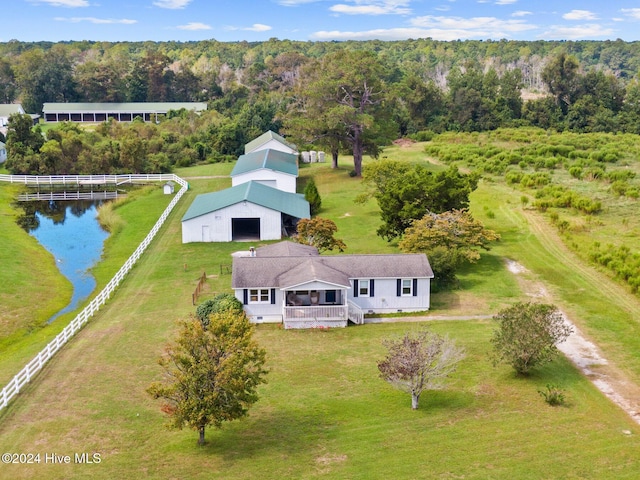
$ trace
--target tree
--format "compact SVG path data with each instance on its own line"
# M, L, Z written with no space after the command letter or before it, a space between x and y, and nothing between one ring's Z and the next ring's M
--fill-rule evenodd
M319 217L315 217L311 219L302 219L298 222L297 229L297 234L293 237L297 243L314 246L318 249L319 252L337 249L342 253L346 248L345 244L341 239L337 239L333 236L337 230L335 223L331 220Z
M364 181L371 186L371 191L363 199L373 196L377 200L383 225L378 228L377 234L389 241L401 236L414 220L418 220L428 213L440 213L450 210L467 208L470 194L476 188L479 177L476 173L463 174L454 166L444 171L435 173L420 165L410 167L398 161L383 160L365 168Z
M465 356L464 350L456 346L454 342L429 330L424 330L413 334L407 333L399 340L390 339L384 340L383 344L388 350L387 357L378 363L381 378L402 391L411 394L412 400L412 409L417 410L420 396L423 391L440 389L444 387L446 379L456 370L458 362L462 360Z
M305 199L310 205L310 212L311 216L315 216L319 212L321 205L322 201L313 178L310 178L305 186L304 191L304 195Z
M575 99L577 88L577 79L579 64L576 58L567 54L566 52L561 52L550 61L544 68L542 72L542 79L555 99L556 103L562 110L565 115Z
M388 141L393 134L390 130L390 114L385 102L385 69L374 53L365 51L354 51L344 48L328 54L316 61L310 63L302 68L299 82L296 87L293 100L284 123L285 129L290 136L308 144L316 143L330 147L333 154L335 148L342 144L350 146L354 159L354 170L357 177L362 175L362 157L366 150L375 154L378 146Z
M220 429L224 421L229 421L246 416L250 406L258 400L257 386L265 382L265 352L252 338L254 328L244 314L239 315L231 311L212 315L208 329L197 318L181 322L180 333L174 344L167 347L166 353L159 361L165 372L166 382L154 382L147 390L152 397L164 400L161 410L169 416L169 427L182 429L185 425L199 431L198 445L203 445L205 440L205 427L211 425Z
M429 257L438 283L443 286L452 283L455 279L455 271L464 263L476 263L480 258L479 249L489 250L491 242L501 239L500 235L491 230L487 229L466 210L455 209L438 214L430 212L420 219L415 221L405 231L399 246L403 252L425 252Z
M548 304L524 303L519 302L512 306L500 311L493 319L498 323L498 328L494 331L491 340L494 349L493 356L494 365L501 363L509 363L518 374L527 375L532 368L550 361L558 354L557 344L565 341L573 331L572 327L565 322L562 313L558 311L557 307Z

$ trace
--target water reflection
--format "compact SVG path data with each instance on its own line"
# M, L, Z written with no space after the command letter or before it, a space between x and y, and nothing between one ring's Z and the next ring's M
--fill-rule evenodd
M77 201L79 202L26 202L20 206L25 207L25 213L18 222L52 254L60 271L73 284L73 294L70 304L50 318L49 323L65 313L75 310L80 302L87 298L95 288L97 282L88 270L99 261L104 242L108 235L100 226L97 219L97 207L101 202Z

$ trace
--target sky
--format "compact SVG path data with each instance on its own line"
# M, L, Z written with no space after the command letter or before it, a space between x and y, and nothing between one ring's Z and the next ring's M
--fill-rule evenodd
M307 41L356 40L399 40L429 37L436 40L613 40L640 41L640 0L332 0L6 0L2 0L0 43L14 39L22 41L65 41L69 40L118 41L192 41L213 39L224 42L237 41L263 41L271 38Z

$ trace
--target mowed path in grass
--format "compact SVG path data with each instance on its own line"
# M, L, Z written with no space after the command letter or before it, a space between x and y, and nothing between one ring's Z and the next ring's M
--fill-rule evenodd
M242 244L181 245L179 220L200 186L194 187L110 302L45 369L9 408L0 413L0 451L71 454L78 452L99 452L103 461L98 465L1 465L0 475L12 478L314 478L574 478L636 478L639 467L640 432L627 415L604 398L563 358L526 380L514 378L508 367L494 369L487 358L491 321L430 322L436 331L447 333L467 349L468 355L446 391L424 394L419 412L410 411L408 396L390 388L378 378L375 363L383 354L381 340L419 325L402 323L369 325L328 332L293 332L260 325L256 337L267 348L271 373L249 418L206 433L210 444L197 449L194 431L165 431L158 404L145 395L145 387L162 374L155 361L175 330L175 320L192 313L191 292L202 269L212 273ZM569 391L570 407L555 409L546 406L536 391L550 381L563 384ZM491 255L510 256L519 240L515 237ZM213 291L223 288L229 277L210 280ZM487 282L506 273L486 272ZM477 302L484 309L493 302ZM506 218L496 212L497 222Z

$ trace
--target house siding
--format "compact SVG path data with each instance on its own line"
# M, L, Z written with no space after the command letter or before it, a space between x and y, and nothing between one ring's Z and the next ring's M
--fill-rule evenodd
M275 303L247 304L244 305L244 310L251 323L281 323L283 319L282 315L284 299L283 301L284 292L283 292L275 288ZM235 297L242 303L244 303L244 289L235 289Z
M296 177L294 176L268 169L261 169L234 175L232 178L232 186L236 186L253 180L289 193L296 193ZM271 182L275 181L275 185Z
M397 278L387 279L375 278L375 285L374 296L364 297L354 295L354 288L348 289L348 299L360 307L366 313L370 311L374 313L392 313L400 310L407 312L428 310L430 305L430 279L426 278L416 278L417 290L416 296L397 296ZM352 288L354 283L352 280Z
M261 240L276 240L281 238L282 224L282 216L280 212L248 202L241 202L225 208L182 222L182 243L199 242L227 242L232 241L232 218L260 218ZM203 238L203 232L208 232L209 238Z

